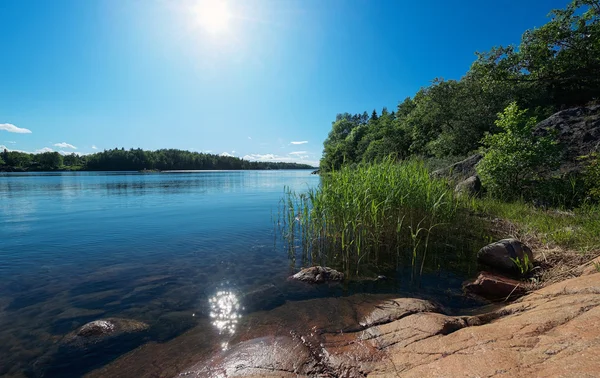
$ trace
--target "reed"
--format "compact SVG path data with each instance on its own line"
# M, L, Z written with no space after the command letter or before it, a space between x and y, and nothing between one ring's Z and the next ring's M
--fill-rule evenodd
M346 167L324 175L320 186L300 194L286 189L281 211L288 216L283 218L282 228L291 259L301 258L301 265L328 265L343 269L350 276L361 274L361 269L377 267L383 264L400 264L406 261L413 269L413 275L421 275L426 264L428 251L434 244L454 248L449 241L456 233L456 226L461 220L461 201L455 198L446 182L431 178L423 163L419 161L409 161L398 163L389 159L379 163Z

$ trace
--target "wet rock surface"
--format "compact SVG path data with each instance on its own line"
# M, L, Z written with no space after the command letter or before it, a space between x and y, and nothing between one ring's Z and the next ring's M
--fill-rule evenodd
M527 292L528 287L527 283L508 278L495 274L487 272L481 272L476 279L465 284L463 289L468 293L473 294L494 301L503 301L517 298L523 295Z
M496 270L511 274L515 276L520 276L521 272L515 260L519 261L522 265L532 264L533 260L533 254L531 250L528 246L516 239L504 239L488 245L480 249L477 254L477 258L478 262Z
M210 353L198 353L195 345L205 341L200 337L204 324L163 345L146 345L89 376L224 377L473 377L479 376L518 377L595 377L600 369L600 281L600 274L590 274L555 284L531 293L512 303L483 314L455 316L443 314L439 305L420 299L359 295L343 298L327 298L288 303L258 316L249 316L242 322L238 333L225 350L214 350Z
M290 279L306 282L313 283L322 283L336 281L343 281L344 277L344 274L333 269L327 267L317 266L313 266L315 267L306 268L297 273L290 277Z

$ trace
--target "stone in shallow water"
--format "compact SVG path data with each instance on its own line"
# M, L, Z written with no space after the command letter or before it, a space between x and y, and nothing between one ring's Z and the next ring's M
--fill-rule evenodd
M292 279L306 282L315 283L323 283L333 281L342 281L344 278L344 274L328 267L314 266L315 267L306 268L297 273L290 277Z
M77 332L77 336L86 337L92 336L107 335L111 333L115 330L115 324L109 321L105 320L97 320L86 324L80 328Z
M486 272L481 272L475 281L467 282L464 286L465 291L485 298L490 300L497 301L509 299L514 299L525 294L527 290L527 283Z

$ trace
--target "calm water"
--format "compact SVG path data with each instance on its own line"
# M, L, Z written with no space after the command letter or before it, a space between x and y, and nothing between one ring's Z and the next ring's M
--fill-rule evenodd
M286 278L299 267L292 266L283 244L278 238L274 224L285 185L298 192L319 184L319 178L308 171L212 171L156 174L118 173L0 174L0 375L55 376L68 374L76 376L108 362L143 342L154 341L161 342L174 338L215 313L215 301L239 303L230 320L253 311L271 309L287 301L322 296L340 296L360 292L382 292L405 293L414 290L398 275L384 282L362 282L340 285L309 287L288 282ZM101 358L94 358L93 363L61 358L60 346L65 336L87 322L106 317L127 318L147 323L151 328L141 341L115 349ZM442 270L424 279L418 292L459 307L473 304L460 296L460 283L466 277ZM235 330L235 321L212 322L223 343Z

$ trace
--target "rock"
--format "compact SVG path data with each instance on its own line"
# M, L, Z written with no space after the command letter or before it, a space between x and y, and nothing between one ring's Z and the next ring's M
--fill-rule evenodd
M521 272L517 264L512 259L518 260L523 264L529 263L529 265L526 269L527 272L532 268L533 256L531 249L526 245L515 239L504 239L488 245L479 250L477 254L477 258L479 263L504 272L513 274L519 276Z
M115 329L115 324L109 321L105 320L97 320L86 324L79 329L76 333L77 336L88 337L93 336L108 335L112 333Z
M595 151L600 151L600 105L595 105L568 109L558 112L536 125L533 132L537 136L555 135L563 148L564 155L561 163L560 172L566 174L573 172L579 172L582 167L582 163L579 157Z
M455 189L455 193L460 196L461 195L466 195L470 197L476 196L480 194L482 187L481 182L478 176L474 175L461 182L456 185Z
M598 273L600 272L600 257L598 257L583 266L582 271L582 275L588 275Z
M459 162L453 164L445 168L439 169L433 172L432 172L431 176L435 178L446 178L452 180L450 181L458 182L462 181L477 174L476 170L476 166L482 158L482 154L475 154Z
M362 319L359 324L364 327L369 327L380 324L384 324L416 313L429 312L442 312L441 307L431 302L415 298L400 298L392 300L385 301L369 314Z
M486 272L481 272L478 277L474 280L465 284L463 287L465 291L485 298L494 301L499 301L509 299L514 299L523 295L527 292L527 284L523 282Z
M92 344L96 344L105 342L109 340L113 340L127 334L135 333L147 330L150 327L145 323L130 319L116 318L108 318L90 322L84 325L75 331L65 336L63 341L63 345L67 345L75 348L85 348Z
M282 292L282 291L273 284L266 284L245 293L241 297L241 301L246 312L263 311L270 310L285 303L285 297Z
M485 377L500 376L520 378L539 377L596 377L600 368L600 299L600 275L593 274L558 283L532 293L492 313L474 316L451 316L430 312L418 312L406 315L394 320L352 332L311 332L301 335L264 337L243 341L210 359L184 370L180 377L311 377L315 376L330 377Z
M306 268L297 273L290 277L290 279L313 283L323 283L333 281L342 281L344 278L344 274L330 268L326 267L318 266L313 266L315 267Z

